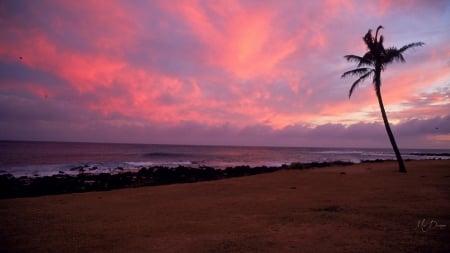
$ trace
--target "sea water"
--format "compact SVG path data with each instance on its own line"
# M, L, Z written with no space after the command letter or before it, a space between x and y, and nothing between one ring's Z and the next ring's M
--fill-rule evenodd
M27 176L36 177L63 174L75 175L81 173L119 173L129 171L138 171L141 167L158 166L172 167L181 166L198 167L207 166L219 169L236 166L247 165L251 167L262 166L280 166L284 164L296 163L345 161L357 163L364 160L394 160L395 156L391 149L341 148L315 148L293 147L250 147L216 146L166 145L138 144L84 143L50 142L30 142L0 141L0 174L11 174L16 177ZM449 159L450 150L418 150L406 149L402 151L404 159Z

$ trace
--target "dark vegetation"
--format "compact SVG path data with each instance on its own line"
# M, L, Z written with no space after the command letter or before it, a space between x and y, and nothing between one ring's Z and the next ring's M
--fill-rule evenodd
M354 163L337 161L333 162L294 163L277 167L268 167L264 166L258 167L240 166L223 169L217 169L210 167L206 167L194 168L181 166L173 168L163 167L154 167L142 168L137 172L127 172L115 174L101 173L103 174L96 174L82 173L74 176L63 174L41 177L23 177L17 178L9 174L4 175L0 175L0 198L9 198L39 196L45 195L97 191L103 191L129 187L151 186L181 183L189 183L202 181L215 180L237 177L247 176L284 170L301 170L315 168L328 167L333 165L341 166L350 165Z

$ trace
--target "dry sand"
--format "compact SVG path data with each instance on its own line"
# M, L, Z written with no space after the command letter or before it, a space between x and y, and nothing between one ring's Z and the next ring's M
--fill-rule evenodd
M396 162L390 162L326 168L302 171L291 170L253 176L207 182L116 190L112 191L0 200L0 252L229 252L450 252L450 161L417 161L407 162L408 174L396 173ZM417 221L424 218L426 226L433 218L441 227L434 227L427 230L417 229Z

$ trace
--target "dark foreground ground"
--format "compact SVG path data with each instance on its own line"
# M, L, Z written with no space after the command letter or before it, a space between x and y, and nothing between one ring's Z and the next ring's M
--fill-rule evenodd
M396 162L368 163L346 166L335 166L312 170L284 170L251 176L194 183L132 188L107 191L0 199L0 252L230 252L450 252L450 160L438 161L407 161L408 174L397 173Z

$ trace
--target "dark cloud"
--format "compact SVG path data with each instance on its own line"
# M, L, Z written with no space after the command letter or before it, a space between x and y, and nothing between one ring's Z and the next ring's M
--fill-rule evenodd
M173 144L218 145L279 146L330 147L391 147L383 124L373 123L374 124L361 123L345 126L338 124L329 124L313 127L299 125L286 127L282 129L275 130L265 125L254 125L239 129L228 124L217 126L208 126L195 122L183 122L175 126L165 126L142 122L138 122L125 118L121 121L117 120L106 120L90 118L78 119L69 124L48 118L33 120L34 124L28 124L29 121L10 119L6 125L3 120L0 124L0 139L60 140L75 141L122 142ZM426 120L412 120L392 127L400 147L405 148L449 148L445 141L437 145L427 140L437 135L450 135L450 115Z
M17 57L17 62L10 62L0 61L0 81L1 83L0 88L5 87L9 87L13 85L7 85L13 83L16 85L22 85L25 83L32 83L37 82L41 85L43 85L47 88L55 88L68 85L67 81L63 80L58 76L52 73L38 69L34 68L30 68L24 65L20 62L19 57L27 57L26 55L22 55Z

